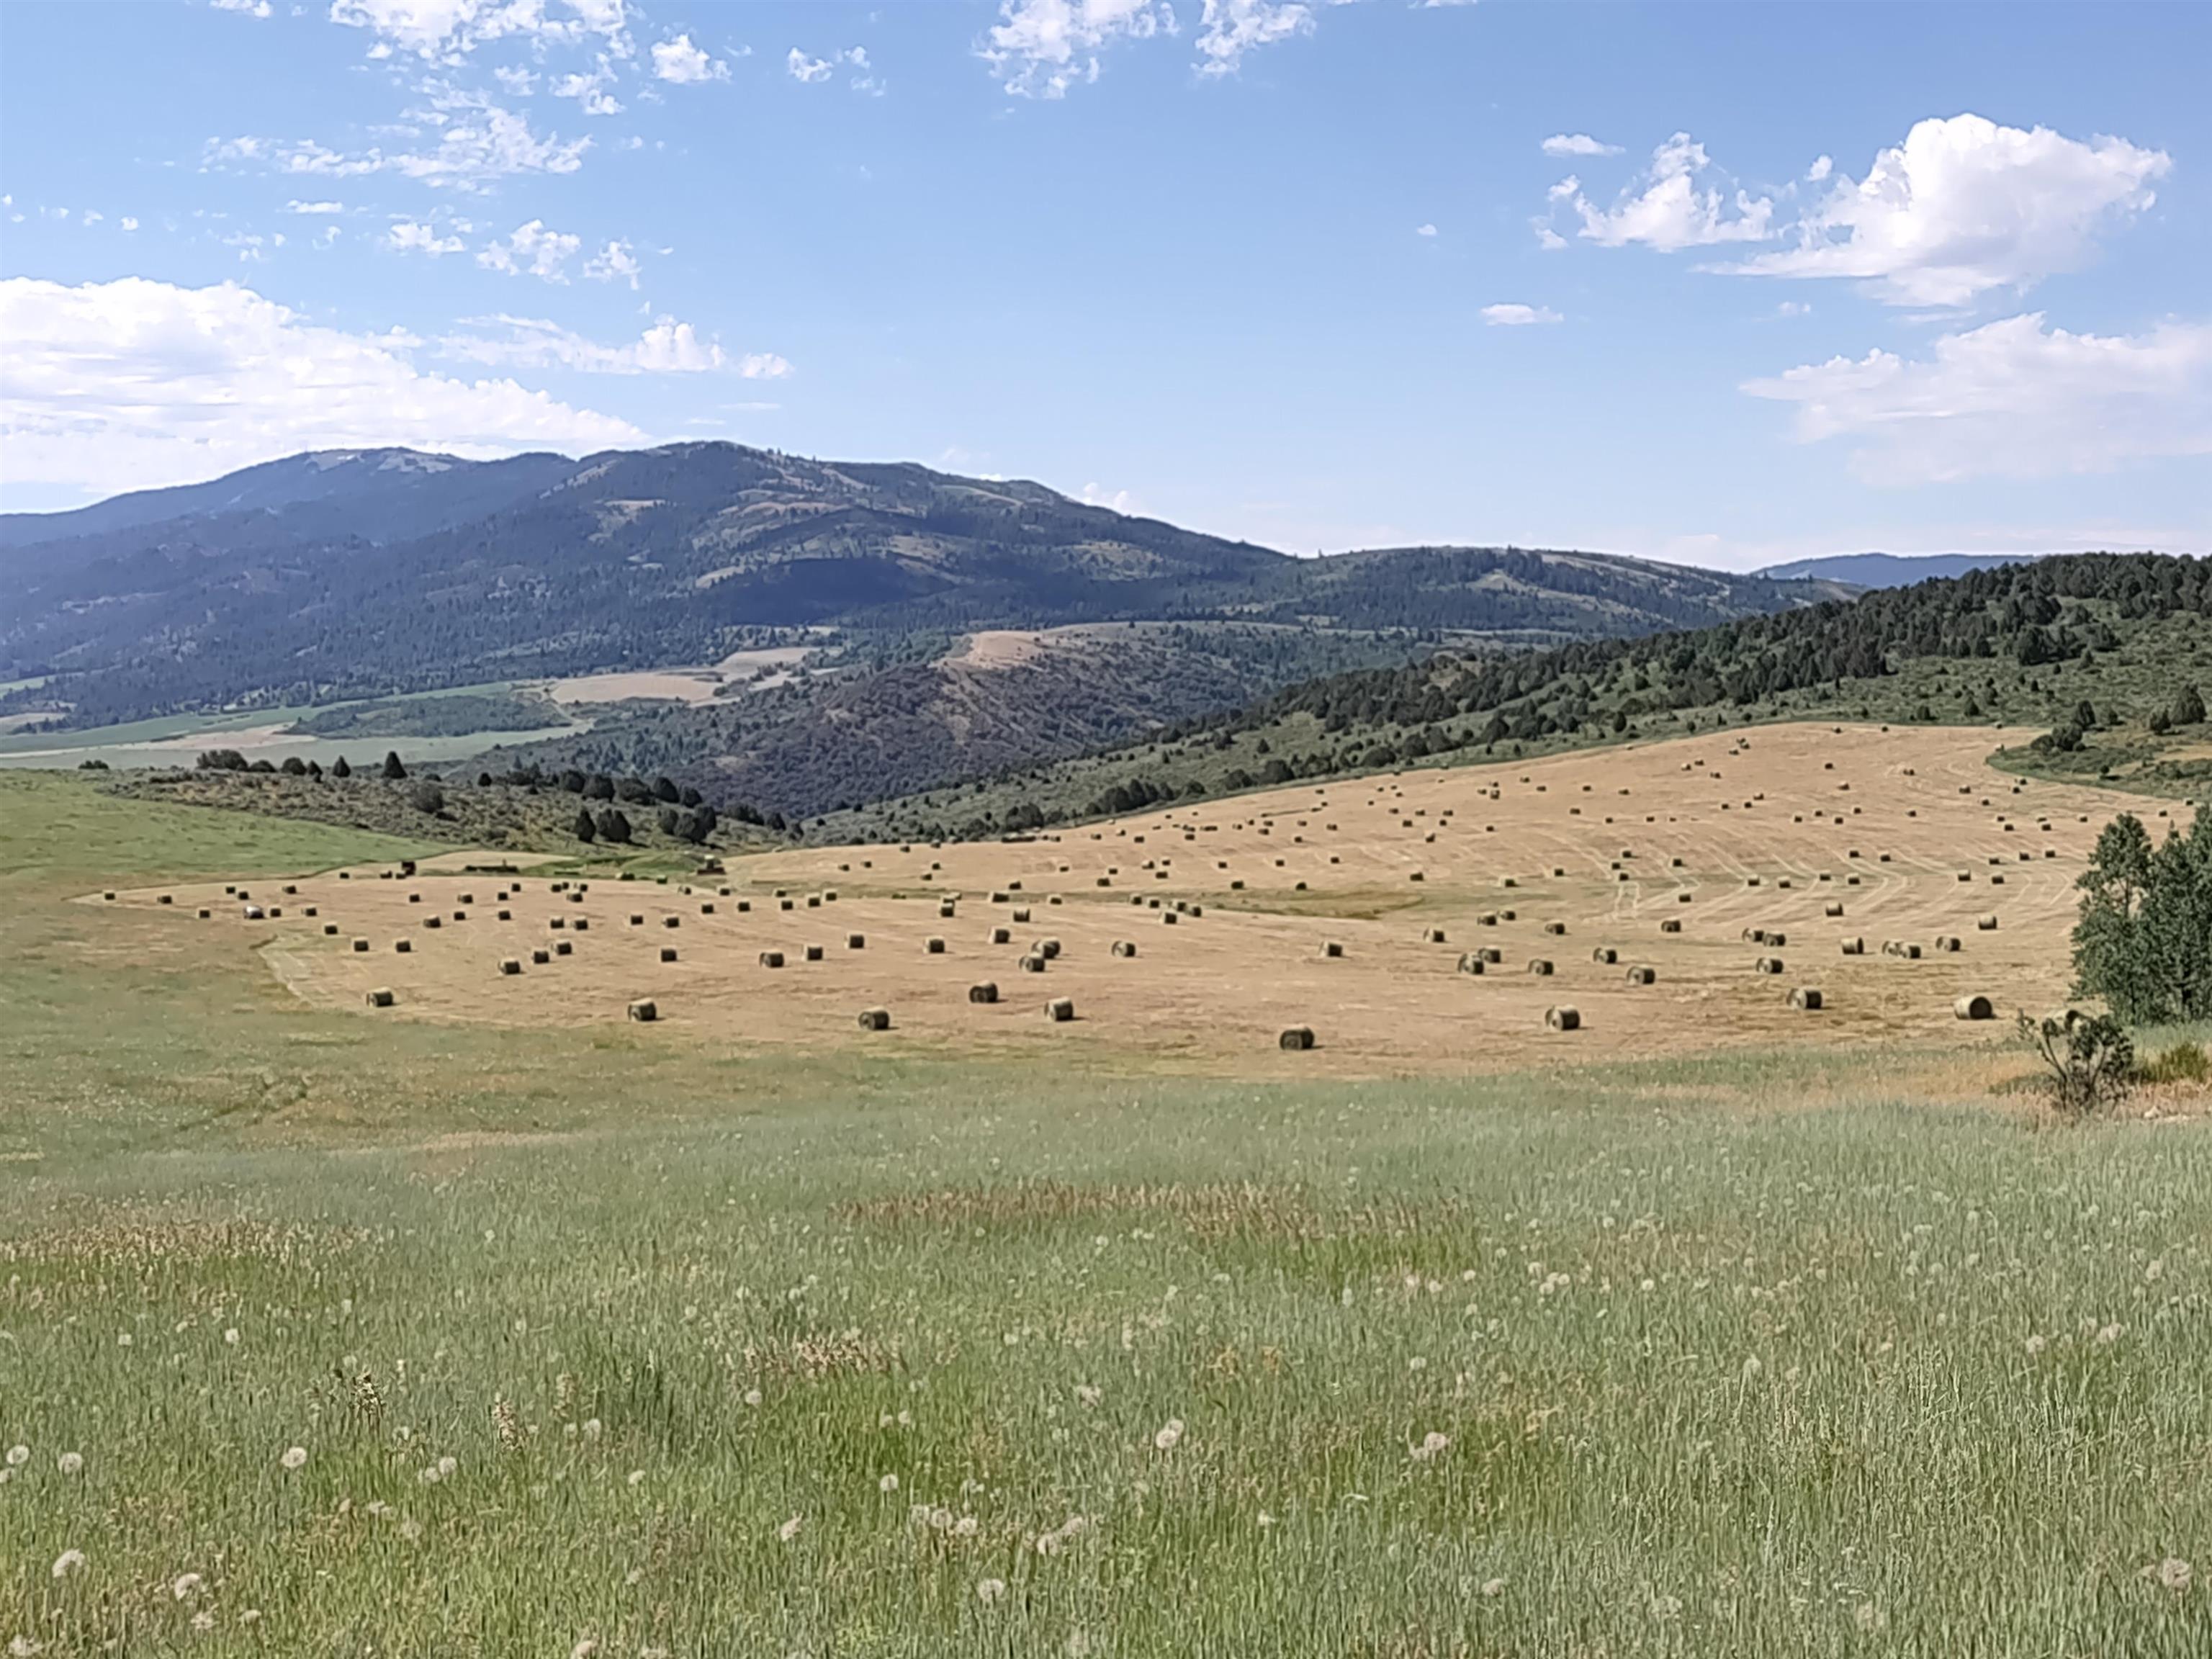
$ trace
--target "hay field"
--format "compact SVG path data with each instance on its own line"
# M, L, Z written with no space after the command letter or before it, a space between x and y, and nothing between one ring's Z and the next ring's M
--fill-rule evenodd
M424 872L399 881L385 867L311 873L251 896L283 915L247 922L240 896L209 884L120 891L113 902L159 922L246 930L283 982L316 1006L364 1010L372 988L395 994L374 1018L536 1025L620 1021L631 1000L652 999L666 1041L787 1050L865 1042L892 1053L1050 1057L1057 1062L1263 1077L1422 1075L1781 1045L1984 1044L2007 1037L2014 1008L2044 1012L2065 997L2075 880L2098 833L2127 797L2008 777L1988 768L1985 732L1791 726L1507 765L1429 771L1168 809L1019 842L813 849L732 861L727 875L683 884ZM1959 1023L1955 999L1990 997L1996 1022ZM1285 1054L1276 1039L1297 1024L1316 1032L1316 1048ZM868 1006L889 1010L890 1029L862 1036L855 1018ZM1547 1030L1546 1011L1565 1004L1581 1016L1573 1033ZM1045 939L1061 947L1040 974L1019 965ZM1047 1020L1048 998L1073 1000L1073 1022ZM1462 970L1463 956L1494 951L1479 977ZM1790 1006L1800 988L1821 993L1816 1012ZM995 1005L968 1000L979 981L997 985Z
M2054 1131L1987 1090L2024 1062L1957 1033L1620 1063L1587 1043L1527 1070L1439 1079L1131 1076L1130 1048L916 1049L835 1023L837 1042L732 1041L572 1011L477 1020L295 995L264 961L322 937L99 896L240 886L279 904L303 871L385 868L409 848L329 827L118 800L70 777L0 777L0 1649L32 1655L1097 1656L1601 1656L2192 1659L2212 1646L2212 1147L2203 1090L2137 1102L2126 1120ZM343 884L343 902L403 906L404 889L369 874Z

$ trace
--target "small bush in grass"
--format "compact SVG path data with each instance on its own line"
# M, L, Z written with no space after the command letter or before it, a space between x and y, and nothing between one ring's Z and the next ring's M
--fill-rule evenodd
M2116 1103L2127 1092L2134 1064L2134 1046L2124 1028L2109 1016L2088 1015L2069 1008L2063 1017L2035 1022L2023 1011L2017 1015L2020 1034L2042 1060L2049 1075L2041 1080L2055 1108L2063 1116L2078 1121Z
M2130 1080L2142 1084L2193 1083L2200 1085L2212 1083L2212 1056L2203 1046L2191 1042L2177 1043L2154 1058L2137 1062Z

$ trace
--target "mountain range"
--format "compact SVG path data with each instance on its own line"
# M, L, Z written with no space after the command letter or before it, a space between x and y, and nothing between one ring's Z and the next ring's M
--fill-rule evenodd
M714 662L749 645L828 641L827 673L690 714L660 707L595 725L589 745L609 765L643 750L713 793L742 789L785 811L813 811L872 787L907 789L1132 736L1160 724L1219 711L1316 673L1412 659L1440 646L1494 650L1695 628L1800 607L1852 591L1832 580L1724 574L1595 553L1459 546L1390 548L1307 559L1081 502L1033 482L959 477L911 464L828 462L718 442L568 458L541 453L483 462L395 448L299 454L200 484L136 493L67 513L0 516L0 682L41 681L0 696L0 712L43 711L71 727L192 710L316 704L482 684ZM1037 635L1042 644L984 673L960 642L987 629Z

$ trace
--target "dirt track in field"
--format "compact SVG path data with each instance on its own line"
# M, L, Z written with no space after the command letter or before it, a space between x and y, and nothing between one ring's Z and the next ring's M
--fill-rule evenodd
M632 998L654 999L661 1019L640 1038L738 1048L865 1043L908 1052L1021 1054L1249 1076L1423 1074L1817 1042L1987 1042L2008 1032L2014 1007L2045 1012L2065 996L2075 880L2100 829L2122 810L2186 825L2189 809L2086 788L2015 781L1987 767L1988 731L1789 726L1504 765L1415 772L1158 811L1021 842L812 849L733 861L726 876L671 884L595 880L579 896L540 878L332 872L261 885L250 898L284 914L252 922L220 885L118 895L161 925L221 926L267 936L266 960L301 997L373 1017L538 1024L621 1020ZM1978 992L1996 1000L1997 1022L1958 1022L1953 1000ZM1063 947L1042 975L1019 970L1016 959L1045 938ZM1288 1024L1314 1028L1314 1051L1281 1053L1276 1039ZM1501 957L1478 977L1458 971L1462 954L1490 947ZM871 1005L891 1011L890 1032L860 1032L855 1016ZM1547 1030L1548 1006L1576 1007L1581 1030ZM1788 1006L1796 987L1822 991L1820 1012ZM1073 999L1073 1023L1045 1018L1048 997ZM997 983L997 1006L970 1004L971 983ZM566 940L572 954L533 965L530 952ZM1920 945L1917 962L1882 953L1890 939ZM395 993L389 1011L364 1006L373 986ZM1753 927L1785 935L1771 948L1743 937ZM1781 958L1778 975L1753 970L1760 956Z

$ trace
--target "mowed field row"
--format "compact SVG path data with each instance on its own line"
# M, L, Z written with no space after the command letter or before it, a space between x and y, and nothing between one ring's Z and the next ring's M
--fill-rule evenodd
M529 1024L616 1020L647 999L674 1040L787 1046L859 1040L861 1010L889 1012L873 1043L929 1052L1029 1052L1264 1075L1358 1075L1509 1068L1555 1058L1644 1057L1741 1045L1989 1038L1989 1027L1950 1032L1960 998L2043 1012L2066 995L2075 882L2099 831L2125 802L2106 793L2008 780L1988 769L1980 732L1788 726L1509 766L1429 771L1160 811L1024 842L812 849L736 861L726 876L674 885L472 874L448 866L396 880L390 867L303 873L255 896L207 884L95 899L264 935L271 969L311 1001L368 1009L373 990L393 994L378 1017ZM1316 1033L1310 1053L1276 1048L1292 1026ZM1550 1030L1547 1011L1573 1007L1578 1030ZM1073 1021L1046 1018L1056 999L1073 1003ZM1817 1011L1791 1005L1800 989L1820 993Z

